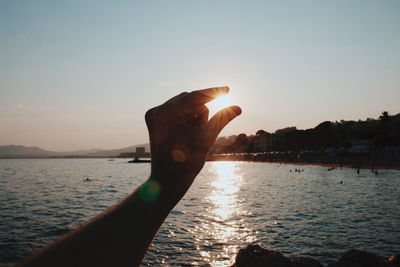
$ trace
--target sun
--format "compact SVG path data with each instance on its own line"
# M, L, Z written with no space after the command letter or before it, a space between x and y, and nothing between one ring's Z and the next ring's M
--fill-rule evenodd
M232 105L231 103L230 96L228 95L221 95L214 100L210 102L206 105L208 107L210 116L214 115L216 113L220 110L227 107Z

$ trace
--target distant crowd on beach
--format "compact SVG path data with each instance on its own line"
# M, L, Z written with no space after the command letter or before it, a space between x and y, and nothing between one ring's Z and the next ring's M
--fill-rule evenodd
M273 152L239 153L231 153L209 154L208 159L210 161L220 161L224 160L231 161L243 161L266 162L285 163L304 164L321 165L343 167L348 167L358 169L364 168L373 170L389 168L390 169L400 169L400 151L395 151L375 153L354 153L350 152L334 153L327 151L305 151L301 152L289 151L283 152Z

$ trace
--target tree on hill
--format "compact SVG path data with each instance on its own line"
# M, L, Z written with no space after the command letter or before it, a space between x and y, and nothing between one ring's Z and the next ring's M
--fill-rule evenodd
M234 149L235 152L245 152L248 150L250 141L246 134L242 133L237 136L235 141L232 145Z

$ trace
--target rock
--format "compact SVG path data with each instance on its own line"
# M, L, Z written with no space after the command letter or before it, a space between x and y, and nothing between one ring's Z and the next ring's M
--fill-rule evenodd
M296 266L287 258L280 253L272 250L265 249L258 245L249 245L244 249L240 249L236 257L235 264L231 267L292 267Z
M399 253L392 255L388 260L389 264L392 266L400 267L400 253Z
M354 249L352 249L347 252L339 258L338 262L333 264L329 264L328 267L390 267L390 265L384 261L384 259L372 253Z
M248 245L247 248L240 249L236 257L235 264L231 267L323 267L323 265L315 259L307 257L297 257L291 261L280 253L273 250L265 249L258 245ZM390 257L387 261L380 257L372 253L359 250L353 249L348 251L343 255L339 259L336 263L331 263L326 266L329 267L400 267L400 252Z
M312 258L306 257L296 257L293 261L294 267L323 267L323 265L318 261Z

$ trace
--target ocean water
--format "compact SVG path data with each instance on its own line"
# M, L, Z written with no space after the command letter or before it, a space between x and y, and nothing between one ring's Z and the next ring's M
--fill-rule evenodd
M231 266L239 249L253 242L277 250L289 257L301 256L311 256L325 263L335 261L342 253L351 248L364 249L386 257L400 251L400 170L380 170L377 176L369 170L363 170L357 175L354 169L336 169L328 172L326 167L286 165L244 162L207 162L189 191L166 219L143 261L142 266ZM122 158L111 161L104 159L0 159L0 263L5 264L17 262L35 250L81 224L123 198L148 177L150 164L128 164ZM295 168L305 170L302 172L294 172Z

